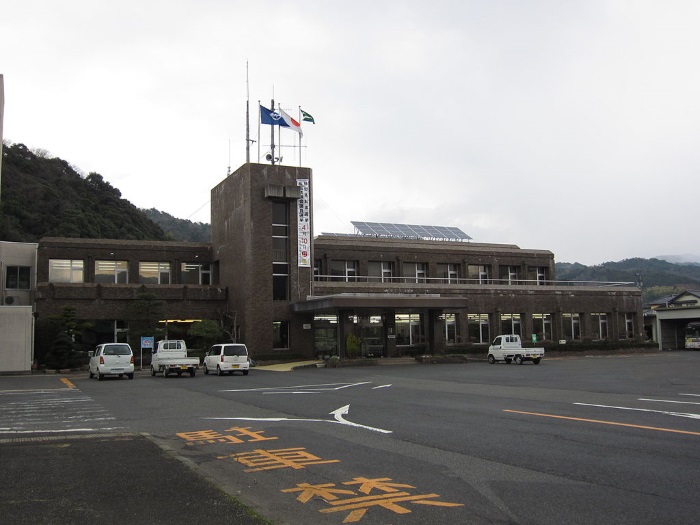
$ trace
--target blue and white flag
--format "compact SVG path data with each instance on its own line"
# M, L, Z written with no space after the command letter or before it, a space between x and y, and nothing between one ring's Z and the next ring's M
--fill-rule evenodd
M261 124L272 125L277 125L285 127L288 127L288 124L278 112L268 109L260 105L260 118Z
M294 119L282 110L276 111L270 110L260 105L260 118L261 124L276 125L289 128L292 130L297 132L301 136L303 135L300 124Z

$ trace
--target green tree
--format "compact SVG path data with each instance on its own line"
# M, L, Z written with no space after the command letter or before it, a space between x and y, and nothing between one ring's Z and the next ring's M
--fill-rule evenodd
M79 321L76 316L76 307L68 306L63 309L61 314L49 317L55 329L55 335L52 339L50 348L45 356L45 365L51 369L59 369L72 368L81 364L82 357L79 351L81 347L82 334L82 330L91 326L89 323Z
M352 359L360 357L361 349L361 337L351 334L349 334L346 339L346 353L348 358Z
M77 345L66 332L59 332L53 342L50 350L46 356L46 363L47 368L57 370L76 367L80 364L80 357L77 351Z
M195 339L198 348L207 349L214 344L221 341L225 335L218 322L206 319L192 324L188 332L189 336Z
M156 294L147 291L138 293L136 300L131 303L129 314L129 342L132 348L140 348L141 341L141 337L146 336L151 336L156 337L160 335L164 335L165 329L161 327L160 322L165 317L164 312L164 301L158 298Z

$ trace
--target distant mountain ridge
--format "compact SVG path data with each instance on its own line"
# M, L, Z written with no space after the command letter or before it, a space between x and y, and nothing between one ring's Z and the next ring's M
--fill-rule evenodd
M599 265L587 266L577 263L555 263L555 269L557 280L566 281L590 281L629 282L641 285L644 292L644 300L648 301L668 295L674 295L688 289L700 290L700 265L686 264L675 264L664 260L656 259L631 258L616 262L607 262Z
M671 263L683 265L700 265L700 255L694 254L681 254L677 255L663 255L655 257L657 259L664 260Z

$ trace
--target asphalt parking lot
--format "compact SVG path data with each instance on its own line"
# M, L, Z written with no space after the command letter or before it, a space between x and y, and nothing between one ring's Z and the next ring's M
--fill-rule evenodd
M100 523L157 524L191 523L257 525L270 523L220 490L211 482L193 471L191 467L154 443L146 436L135 434L103 434L84 436L49 436L0 440L0 470L2 474L0 493L1 522L14 525L29 524L75 525Z
M637 355L554 357L537 366L473 362L450 365L408 365L319 369L314 366L256 369L246 376L151 377L147 371L138 371L133 381L111 377L101 382L82 373L0 378L0 501L3 523L130 523L336 524L360 521L363 525L480 524L503 523L641 525L697 523L700 510L692 488L700 470L698 448L699 353L680 352Z

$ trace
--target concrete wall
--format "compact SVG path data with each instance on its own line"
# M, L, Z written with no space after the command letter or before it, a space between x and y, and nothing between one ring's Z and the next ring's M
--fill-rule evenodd
M0 372L23 372L30 371L33 358L33 344L34 318L31 306L0 306Z

